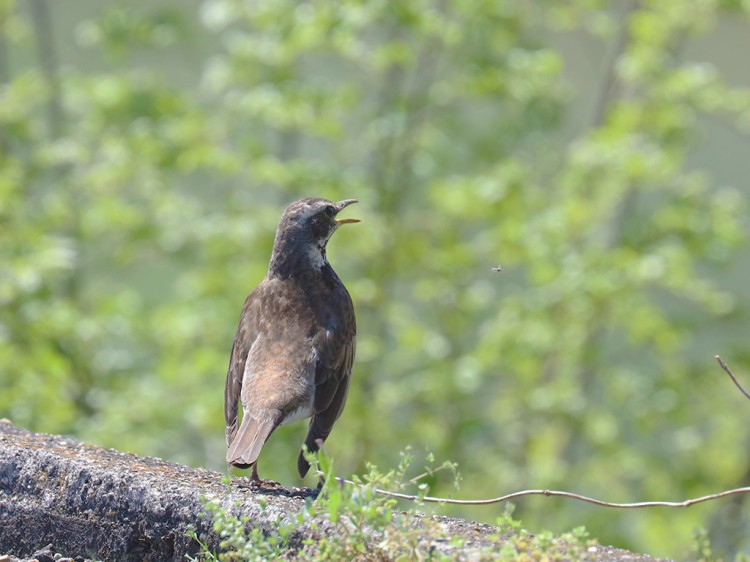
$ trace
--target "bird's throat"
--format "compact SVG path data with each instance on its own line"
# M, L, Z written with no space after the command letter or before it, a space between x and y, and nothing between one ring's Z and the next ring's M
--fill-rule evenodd
M283 277L295 276L304 271L315 270L319 270L330 266L327 260L325 244L315 242L298 246L294 248L274 248L269 268L269 273Z
M312 267L321 268L328 264L327 259L326 253L326 249L324 245L317 244L315 245L311 245L308 249L308 258Z

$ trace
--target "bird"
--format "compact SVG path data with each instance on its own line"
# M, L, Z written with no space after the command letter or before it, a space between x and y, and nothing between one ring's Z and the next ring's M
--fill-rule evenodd
M255 485L276 484L258 476L258 458L265 442L278 427L302 419L311 418L304 443L308 451L317 451L342 413L348 392L356 346L356 322L353 303L349 293L327 259L326 246L333 233L342 225L360 222L357 218L336 218L343 209L359 201L350 199L334 202L321 198L306 198L291 202L284 211L277 229L267 275L245 300L231 351L226 381L224 407L228 465L240 468L252 468L251 483ZM302 479L311 468L302 449L297 460L298 473ZM243 415L238 427L238 401L242 404Z

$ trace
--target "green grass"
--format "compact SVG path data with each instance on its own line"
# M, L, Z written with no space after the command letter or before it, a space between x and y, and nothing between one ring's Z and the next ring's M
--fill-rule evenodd
M308 499L301 511L291 518L279 518L270 530L250 526L247 518L233 516L215 501L204 501L206 514L213 519L213 527L220 539L218 551L212 551L191 531L190 536L201 544L202 550L193 562L244 562L274 560L301 560L324 561L353 560L374 562L424 560L454 560L468 545L462 536L450 536L439 522L419 512L425 506L419 499L411 503L405 511L398 509L398 500L375 492L377 488L403 492L416 486L418 498L424 497L430 490L423 480L439 471L451 471L456 485L460 479L454 463L446 462L436 467L429 466L418 476L410 478L406 476L414 460L407 449L396 468L382 473L376 466L369 466L366 475L352 477L353 484L336 481L332 460L322 454L308 456L313 468L325 475L325 481L316 500ZM521 522L512 518L513 504L506 504L504 513L497 518L496 531L481 544L471 546L477 560L522 560L535 561L582 560L586 558L586 549L592 542L583 526L557 537L548 532L533 534L523 528ZM444 546L440 553L435 547L437 541Z

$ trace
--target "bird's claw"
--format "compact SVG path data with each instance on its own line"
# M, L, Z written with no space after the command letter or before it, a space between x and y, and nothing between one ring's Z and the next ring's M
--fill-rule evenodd
M282 487L280 483L272 480L266 479L257 478L255 479L250 479L250 484L252 488L259 488L257 489L270 488L274 489Z

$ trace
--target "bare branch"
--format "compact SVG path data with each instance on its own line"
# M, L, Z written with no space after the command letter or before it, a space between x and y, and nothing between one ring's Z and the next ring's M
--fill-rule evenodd
M537 489L520 491L489 499L465 500L414 495L384 490L376 488L375 492L379 494L405 500L458 505L487 505L499 503L526 496L536 495L564 497L600 506L624 509L631 509L657 507L682 508L709 501L733 495L750 493L750 487L741 487L678 502L666 501L650 501L626 503L609 502L566 491L545 490ZM357 486L362 485L350 480L336 477L336 481L341 485L346 484Z
M734 383L746 398L750 399L750 395L743 387L733 373L726 363L723 361L719 355L715 355L715 359L716 359L720 366L730 377Z

